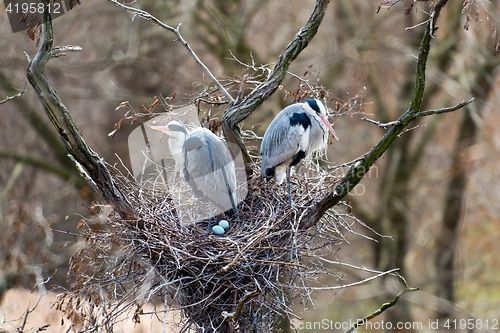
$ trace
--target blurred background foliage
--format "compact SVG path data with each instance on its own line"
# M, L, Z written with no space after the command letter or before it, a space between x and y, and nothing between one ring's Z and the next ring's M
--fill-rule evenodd
M419 120L419 128L403 133L350 196L354 213L378 232L393 238L381 238L360 226L356 230L375 238L377 243L351 234L336 254L339 261L380 270L399 267L411 287L419 287L421 291L405 295L399 304L373 320L378 321L421 321L425 329L429 319L463 318L500 319L500 244L496 238L500 233L498 197L500 193L500 134L498 58L493 55L497 45L498 1L466 1L467 9L461 1L449 1L438 23L439 28L431 49L423 110L453 105L471 96L477 99L468 109ZM124 121L113 140L107 136L123 115L114 108L126 100L137 111L151 104L156 96L176 96L172 102L180 104L210 83L202 71L168 32L143 20L132 21L129 14L106 1L88 0L54 21L55 45L80 45L83 51L49 61L46 73L90 146L109 162L128 165L127 135L139 124ZM66 268L69 257L79 244L75 235L79 218L93 214L88 208L93 200L100 200L78 175L31 88L23 95L0 106L0 294L16 286L33 287L36 267L41 267L45 276L54 275L52 283L67 285ZM357 94L364 94L367 117L384 122L394 120L406 110L414 85L415 59L424 27L416 25L426 20L427 2L403 1L376 13L378 1L356 0L339 0L330 2L327 14L315 38L292 65L291 71L321 85L344 101ZM212 0L160 1L142 0L135 4L173 27L182 22L181 33L217 77L241 77L245 71L231 56L245 62L272 63L307 19L315 1ZM365 316L393 297L402 287L395 279L386 279L332 293L316 293L316 308L307 305L303 321L347 321ZM26 86L27 54L33 58L38 48L25 32L12 34L4 7L0 4L0 99L16 94ZM341 117L336 127L340 140L329 147L329 160L342 164L363 154L382 137L383 129L361 120L361 116ZM292 101L284 95L298 87L298 80L289 76L282 88L243 123L244 128L252 128L261 135L275 114ZM346 284L365 277L361 272L332 265ZM330 286L340 281L320 281Z

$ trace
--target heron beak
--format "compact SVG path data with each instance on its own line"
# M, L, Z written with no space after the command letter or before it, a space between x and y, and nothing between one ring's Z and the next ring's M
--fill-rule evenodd
M326 117L325 117L321 115L320 116L320 117L323 122L328 128L337 141L339 140L339 139L334 130L331 126Z
M171 130L167 127L169 126L150 126L151 129L160 131L167 134L168 136L171 132Z

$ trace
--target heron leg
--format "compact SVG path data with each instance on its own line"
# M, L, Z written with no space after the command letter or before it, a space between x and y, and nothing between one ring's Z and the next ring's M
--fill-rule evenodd
M286 176L288 187L288 188L289 205L292 206L291 190L291 179L290 175L291 171L291 167L287 167L286 172Z
M307 172L309 168L307 165L305 168L305 170L302 174L302 176L304 179L305 188L307 193L309 193L308 185L308 181L306 175Z
M208 219L207 234L208 235L210 234L212 225L213 217L211 217Z

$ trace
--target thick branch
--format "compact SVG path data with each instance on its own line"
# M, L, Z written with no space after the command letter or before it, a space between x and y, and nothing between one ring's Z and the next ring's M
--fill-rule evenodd
M454 111L462 107L471 103L473 99L462 102L455 107L421 112L420 108L426 81L426 68L430 47L431 41L437 28L436 23L442 9L448 0L438 0L432 9L420 46L417 64L415 88L408 110L392 124L381 140L358 162L350 168L340 182L336 184L334 190L328 194L309 211L304 217L301 224L300 228L308 228L318 222L325 212L330 208L339 202L356 186L377 160L386 150L395 138L402 133L410 122L420 117L435 114Z
M241 314L243 307L247 302L256 297L261 293L261 289L257 289L257 290L249 292L246 292L244 296L239 301L235 311L230 313L228 313L225 311L221 312L224 319L224 321L228 322L237 320Z
M40 47L35 57L30 63L27 70L27 76L28 80L34 89L46 113L59 134L66 148L74 159L85 172L87 179L101 195L121 213L124 218L129 218L133 212L124 195L115 185L109 172L103 160L87 145L78 129L74 123L69 113L45 75L45 66L48 61L59 49L53 47L53 32L51 16L48 11L49 5L44 6L45 11L42 15L42 39ZM48 5L48 0L43 2Z

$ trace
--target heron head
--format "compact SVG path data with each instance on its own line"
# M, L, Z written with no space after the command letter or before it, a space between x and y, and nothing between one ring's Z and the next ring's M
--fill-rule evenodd
M165 126L151 126L150 129L161 131L169 136L169 141L168 139L169 147L171 152L174 156L179 153L181 153L184 143L189 135L189 133L185 126L181 123L177 121L171 121Z
M181 123L177 121L171 121L165 126L150 126L151 129L160 131L170 136L179 136L179 134L183 134L184 136L188 136L188 132L185 126Z
M335 138L336 140L340 140L331 126L327 118L327 115L326 108L322 101L318 99L298 99L298 101L304 101L306 105L306 107L310 108L320 119L323 123L330 131Z

